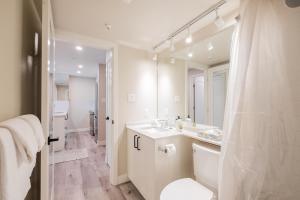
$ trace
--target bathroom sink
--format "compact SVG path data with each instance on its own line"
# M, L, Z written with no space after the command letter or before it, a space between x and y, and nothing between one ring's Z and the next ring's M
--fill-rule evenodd
M153 133L154 132L163 132L168 130L169 129L158 127L144 127L140 129L142 130Z

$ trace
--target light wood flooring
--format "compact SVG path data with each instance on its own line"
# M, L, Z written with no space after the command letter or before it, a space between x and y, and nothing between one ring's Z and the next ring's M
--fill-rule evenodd
M83 133L71 133L67 135L66 144L66 150L73 149L84 148L88 148L88 158L78 160L55 164L54 183L54 200L144 200L144 199L131 182L116 186L111 185L109 181L109 169L105 161L105 146L101 146L96 144L87 131Z

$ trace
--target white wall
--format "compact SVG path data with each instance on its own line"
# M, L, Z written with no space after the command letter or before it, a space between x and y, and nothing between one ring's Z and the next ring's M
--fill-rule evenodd
M119 120L118 124L119 136L120 136L118 156L118 174L122 175L127 173L127 137L125 125L126 122L130 122L154 118L156 115L156 65L152 60L150 55L145 51L135 49L123 46L119 46L119 70L118 68L119 74L118 78L119 84L119 91L118 120ZM128 93L132 93L136 95L136 102L131 102L133 103L127 101Z
M39 74L40 67L41 53L35 58L39 61L34 68L27 65L27 55L32 55L34 40L34 33L36 32L41 33L41 16L37 13L41 14L41 1L23 0L0 0L0 22L1 26L0 35L0 94L0 121L6 120L13 117L23 114L33 113L39 115L40 115L40 99L39 92L40 84L36 83L36 90L33 84L34 79L33 75L35 71ZM36 166L31 177L31 188L27 195L26 199L34 200L39 199L40 187L40 159L38 153Z
M95 102L96 86L95 88L96 83L96 79L94 78L86 78L80 77L70 76L69 83L69 96L70 104L68 125L67 125L69 130L80 129L85 128L89 128L89 111L95 109Z
M0 1L0 22L1 26L0 37L0 84L1 99L0 102L0 121L8 119L19 115L33 112L36 105L33 105L34 99L33 74L34 70L39 70L39 65L34 68L27 65L27 55L32 55L34 40L34 32L40 33L41 29L41 22L38 15L35 14L35 6L32 1L12 0L6 0L4 1ZM40 55L36 58L40 60Z

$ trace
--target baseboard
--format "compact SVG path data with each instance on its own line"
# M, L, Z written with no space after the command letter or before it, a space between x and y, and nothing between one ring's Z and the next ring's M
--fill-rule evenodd
M106 145L106 141L104 140L100 140L102 141L98 141L98 144L103 146Z
M69 129L64 132L66 133L70 133L79 132L83 132L90 131L90 128L80 128L78 129Z
M123 175L118 176L118 184L122 184L130 181L127 174L123 174Z

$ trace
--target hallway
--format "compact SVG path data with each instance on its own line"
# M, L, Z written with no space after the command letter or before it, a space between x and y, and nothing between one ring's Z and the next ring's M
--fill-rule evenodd
M109 182L109 169L105 161L105 146L101 146L96 144L88 132L83 132L79 133L71 133L67 134L66 143L66 150L86 148L88 149L88 158L72 161L55 164L54 189L54 199L57 200L143 200L143 198L132 184L133 183L126 183L119 186L112 186Z

